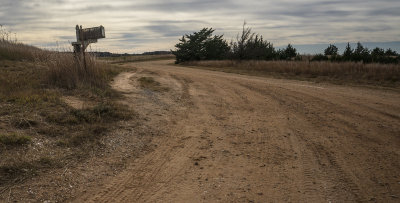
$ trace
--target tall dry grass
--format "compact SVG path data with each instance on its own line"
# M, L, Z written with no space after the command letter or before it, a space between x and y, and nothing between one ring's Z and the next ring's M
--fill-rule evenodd
M47 83L63 88L72 89L82 86L86 86L88 85L98 87L103 87L105 86L111 70L105 62L100 62L93 56L86 54L86 66L85 64L82 55L75 56L72 52L60 52L43 50L33 46L26 45L21 43L5 41L0 41L0 60L27 61L33 62L37 65L47 67L48 72L42 75Z
M313 78L319 77L356 82L370 82L374 83L378 82L389 83L400 83L400 64L368 64L349 62L338 63L334 62L319 62L297 61L243 61L225 60L223 61L194 61L185 63L185 65L206 67L210 69L234 72L254 74L276 74L294 76L301 76Z
M39 49L35 47L22 44L23 43L14 42L10 42L0 39L0 60L26 60L33 61L38 55Z
M84 86L93 86L102 88L106 86L109 78L113 76L113 70L104 62L100 62L93 56L86 54L86 62L84 64L83 55L79 55L75 56L71 51L66 50L62 52L44 50L39 48L21 43L17 41L16 37L12 38L12 33L8 31L0 25L0 60L25 61L34 62L38 66L43 66L47 68L46 73L40 73L43 78L48 84L67 89L72 89Z
M25 60L32 61L38 58L42 58L43 51L37 47L26 45L17 41L16 37L12 38L11 32L7 31L4 27L0 25L0 60Z
M48 68L48 82L53 85L64 88L68 89L72 89L80 87L89 86L99 87L101 88L107 85L108 77L110 77L109 72L113 70L111 70L106 63L98 61L95 57L88 54L85 55L86 61L86 65L82 55L75 55L72 53L51 52L48 56L44 62Z

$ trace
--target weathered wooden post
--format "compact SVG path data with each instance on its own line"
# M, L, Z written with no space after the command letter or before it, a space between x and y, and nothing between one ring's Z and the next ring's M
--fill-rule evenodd
M85 70L86 68L86 62L85 51L87 47L90 43L96 43L98 39L103 38L105 38L105 30L103 26L88 28L83 29L82 26L76 25L76 35L77 41L72 43L73 49L74 47L74 53L77 58L78 54L82 53L84 62Z

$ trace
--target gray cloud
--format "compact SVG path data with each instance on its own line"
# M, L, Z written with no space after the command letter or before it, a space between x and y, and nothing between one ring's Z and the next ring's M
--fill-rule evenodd
M74 28L77 23L85 26L97 26L101 24L105 26L107 39L99 40L98 44L92 45L97 49L118 52L140 52L162 49L167 50L171 48L183 34L194 32L204 27L211 27L216 28L216 33L225 35L227 39L234 38L241 28L245 19L255 32L259 33L275 44L283 44L292 43L297 44L342 42L349 41L399 41L400 4L399 0L325 0L279 1L267 0L263 1L251 0L244 1L234 0L174 0L170 1L156 0L96 0L95 2L87 0L57 0L53 1L33 0L0 0L0 24L5 25L14 32L18 32L18 39L26 43L49 47L56 41L69 46L68 41L74 40Z
M186 33L189 33L194 31L196 30L191 30L185 29L179 26L171 25L165 25L159 24L161 25L154 25L146 26L145 28L150 31L154 33L156 33L166 37L177 36L181 36Z
M211 0L201 0L203 1L195 0L191 0L181 1L173 0L171 1L153 1L149 3L145 3L136 5L134 5L131 7L137 9L141 10L145 10L165 12L177 12L200 11L216 9L222 9L237 8L238 4L234 1L226 0L217 0L219 1Z
M151 24L143 28L153 33L166 37L178 37L188 33L191 33L197 31L198 27L201 27L208 24L207 22L198 20L169 20L161 21L163 20L160 20L156 21L152 21L148 23ZM194 29L189 29L192 27Z
M388 17L393 16L397 16L398 18L400 10L400 6L391 6L391 7L375 9L370 11L368 11L367 15L370 16L386 16Z
M137 38L142 35L134 33L122 33L122 34L121 38L128 39L132 39Z

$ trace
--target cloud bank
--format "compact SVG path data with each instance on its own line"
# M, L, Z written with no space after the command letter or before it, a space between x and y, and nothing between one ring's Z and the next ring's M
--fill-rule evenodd
M69 43L74 41L75 25L80 24L86 27L102 25L106 28L106 39L100 40L98 44L92 45L92 50L126 53L139 53L147 51L172 49L174 45L183 34L197 31L204 27L212 27L216 29L218 34L224 34L227 39L233 39L241 29L244 19L255 32L262 34L264 38L279 46L289 43L298 44L312 44L349 42L377 42L400 41L400 1L396 0L285 0L279 1L267 0L263 1L253 0L242 1L236 0L174 0L170 1L152 0L112 0L98 0L94 1L84 0L0 0L0 23L17 34L19 41L47 48L70 48Z

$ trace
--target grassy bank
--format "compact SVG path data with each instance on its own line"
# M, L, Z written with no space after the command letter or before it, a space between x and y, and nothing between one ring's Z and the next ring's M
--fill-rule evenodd
M182 63L183 65L212 70L251 75L262 76L271 76L279 78L285 78L305 80L309 80L318 82L322 82L326 81L335 83L354 84L366 84L387 86L394 87L398 87L400 82L400 64L368 64L348 62L343 63L325 62L290 61L237 61L225 60L223 61L195 61Z
M95 153L101 145L101 138L117 127L118 122L135 118L135 113L115 101L120 95L109 86L109 81L123 69L100 61L92 56L86 55L86 67L81 58L77 58L71 53L52 52L4 39L0 43L0 179L0 189L22 182L26 179L56 168L63 167L67 164L84 160L90 151ZM63 98L69 97L85 104L82 108L76 108Z

